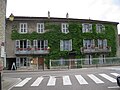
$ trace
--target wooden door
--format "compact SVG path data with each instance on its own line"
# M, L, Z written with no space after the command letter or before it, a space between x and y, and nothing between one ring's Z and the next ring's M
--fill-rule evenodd
M38 59L38 69L44 69L44 58L40 57Z

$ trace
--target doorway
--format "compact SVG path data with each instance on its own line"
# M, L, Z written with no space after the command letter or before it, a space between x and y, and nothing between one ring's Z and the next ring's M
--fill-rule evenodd
M44 69L44 58L40 57L38 57L38 69Z

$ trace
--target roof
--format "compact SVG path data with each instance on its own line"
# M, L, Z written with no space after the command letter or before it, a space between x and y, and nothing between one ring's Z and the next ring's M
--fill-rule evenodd
M52 21L60 22L67 21L77 22L90 23L98 23L96 22L101 23L106 23L119 24L119 22L105 21L100 20L86 19L70 18L63 18L53 17L47 18L49 17L37 17L23 16L14 16L14 20L38 20L49 21L47 20ZM9 18L6 19L9 20Z

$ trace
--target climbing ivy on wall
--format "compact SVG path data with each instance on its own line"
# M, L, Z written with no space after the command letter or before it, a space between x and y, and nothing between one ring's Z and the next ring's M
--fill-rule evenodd
M97 44L97 39L107 39L108 45L109 46L110 46L112 51L110 52L108 56L113 57L116 55L116 38L115 34L114 25L105 25L105 31L102 33L96 33L96 24L93 24L92 29L93 30L92 33L82 33L82 24L77 22L76 23L72 22L69 22L69 33L65 34L66 33L61 33L61 25L56 23L52 23L46 22L45 24L45 28L46 32L42 34L40 34L36 32L29 33L23 34L18 33L17 28L18 27L14 27L12 31L11 38L13 40L18 40L27 39L33 41L34 39L47 40L49 41L48 46L50 47L50 51L49 55L45 55L46 59L59 59L61 57L68 58L69 52L70 51L60 51L60 40L67 40L72 39L72 48L76 53L76 58L82 58L86 55L80 52L80 48L83 47L83 39L94 39L95 41L96 46ZM97 57L97 53L96 55L93 56Z

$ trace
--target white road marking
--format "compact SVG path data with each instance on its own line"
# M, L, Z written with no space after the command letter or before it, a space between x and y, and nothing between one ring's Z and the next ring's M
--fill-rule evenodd
M18 84L14 86L16 87L21 87L25 85L28 81L32 79L33 78L27 78L25 79Z
M7 90L11 90L14 86L15 88L15 84L16 85L23 80L20 78L16 78L18 79L17 82L13 83L13 85Z
M50 76L50 78L48 82L47 86L55 86L56 80L55 76Z
M113 87L108 87L109 89L120 88L119 86L111 86Z
M44 77L38 77L35 81L31 86L40 86L38 85L42 82L43 78Z
M99 74L99 75L112 82L115 83L117 82L116 79L113 78L105 74Z
M120 74L116 73L110 73L113 75L117 77L118 76L120 76Z
M92 74L88 74L88 75L95 83L99 84L100 83L105 83L103 81L98 78L94 75Z
M63 85L72 85L72 84L70 80L69 76L63 76Z
M80 75L75 75L76 79L78 80L79 84L88 84L86 80Z

